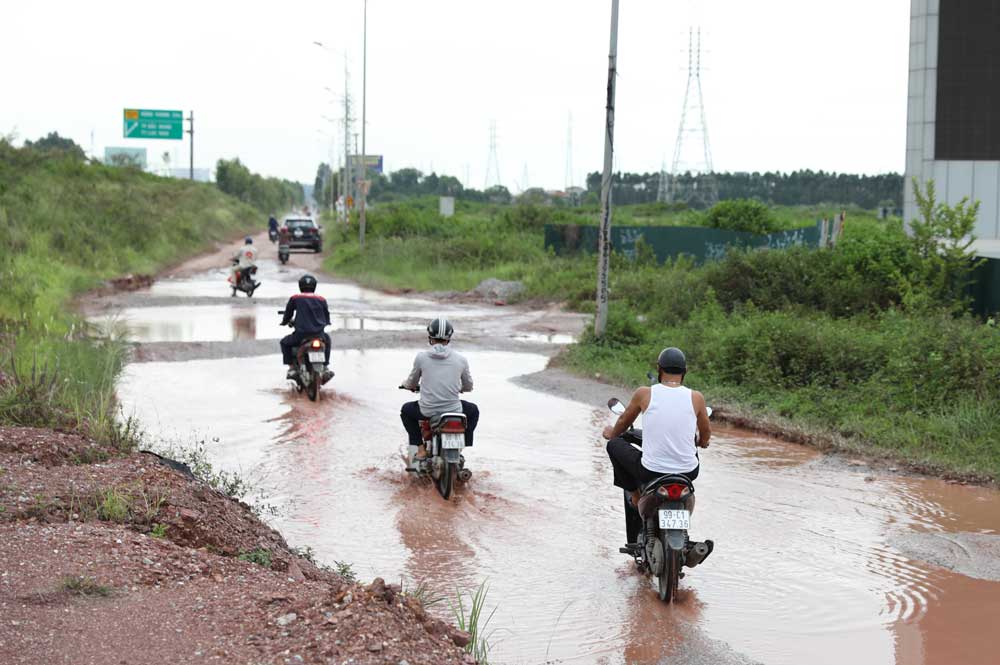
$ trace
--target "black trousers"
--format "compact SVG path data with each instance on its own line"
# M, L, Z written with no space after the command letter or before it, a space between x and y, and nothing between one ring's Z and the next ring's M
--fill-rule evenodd
M291 365L295 363L295 355L298 348L305 339L315 337L319 337L323 339L325 343L325 362L329 364L331 349L331 340L328 334L324 332L320 333L307 333L296 331L291 334L281 339L280 343L283 359L283 364L287 365Z
M641 517L630 501L630 493L637 490L647 483L666 474L649 470L641 465L642 451L620 437L608 441L606 448L614 471L614 484L624 490L624 501L627 542L632 543L637 541L639 533L643 526ZM700 465L690 471L676 474L693 481L697 478L700 469Z
M418 401L404 403L401 408L400 415L404 427L408 433L410 445L422 445L422 436L419 421L427 419L420 410ZM462 411L467 419L467 426L465 436L467 446L473 446L473 434L479 419L479 411L477 405L461 399Z

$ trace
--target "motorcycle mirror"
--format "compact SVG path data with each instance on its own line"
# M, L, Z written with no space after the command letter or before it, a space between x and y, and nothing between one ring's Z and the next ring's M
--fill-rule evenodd
M656 382L658 381L658 377L652 372L650 371L646 373L647 378L651 381Z
M706 406L708 417L711 418L713 413L713 411L712 407L708 406Z
M625 411L625 406L616 398L611 398L608 402L608 407L610 411L616 415L622 415Z

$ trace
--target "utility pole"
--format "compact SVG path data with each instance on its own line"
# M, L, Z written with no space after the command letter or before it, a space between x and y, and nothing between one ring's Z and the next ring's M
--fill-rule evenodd
M349 81L349 73L345 58L345 93L344 100L345 106L344 127L345 131L344 146L345 155L344 178L344 197L345 223L349 223L349 215L350 209L348 205L348 199L351 198L352 188L352 180L350 150L350 133L351 127Z
M365 243L366 221L367 175L366 146L366 85L367 21L367 0L364 0L363 43L363 67L362 102L362 170L360 191L359 246L363 251Z
M194 181L194 143L193 139L194 135L194 127L193 110L191 110L187 119L189 123L189 129L185 131L190 135L190 144L189 179Z
M607 326L608 306L609 259L611 250L610 233L612 197L614 116L619 0L612 0L612 9L606 105L605 143L601 195L602 208L598 250L596 316L594 326L594 335L598 338L603 337Z

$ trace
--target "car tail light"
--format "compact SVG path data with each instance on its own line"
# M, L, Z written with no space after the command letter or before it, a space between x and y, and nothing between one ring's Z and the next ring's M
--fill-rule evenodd
M657 493L671 500L677 500L681 499L688 489L685 485L677 484L667 485L661 486L657 489Z
M315 349L317 349L322 348L322 344L321 340L315 339L311 341L311 347Z
M444 422L441 427L441 431L445 433L465 433L465 425L463 421L456 419L454 420L449 420Z

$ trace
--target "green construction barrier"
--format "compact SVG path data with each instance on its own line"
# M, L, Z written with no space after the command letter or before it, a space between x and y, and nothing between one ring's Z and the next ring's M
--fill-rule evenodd
M818 223L815 227L808 227L764 235L702 227L644 226L619 226L611 228L611 240L613 249L631 258L635 257L637 243L641 240L652 249L660 263L684 255L690 256L697 262L720 259L730 247L745 248L768 248L779 249L799 245L818 247L821 239L821 228ZM581 252L596 253L598 241L598 227L590 225L570 225L546 225L544 230L545 248L552 248L557 255L570 255Z
M973 300L972 310L981 316L989 316L1000 313L1000 259L988 258L974 271L970 290Z

